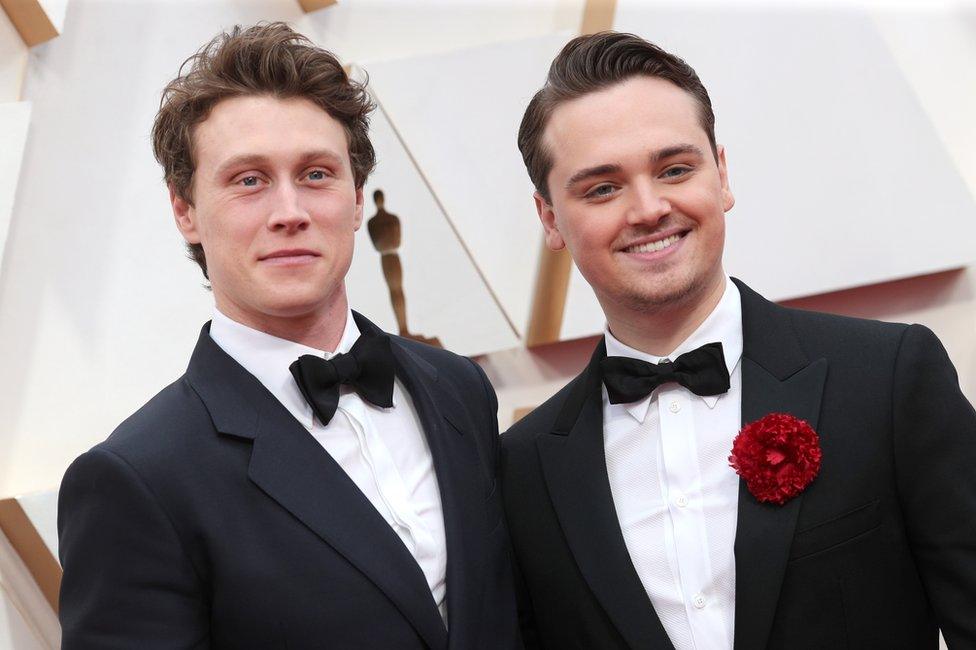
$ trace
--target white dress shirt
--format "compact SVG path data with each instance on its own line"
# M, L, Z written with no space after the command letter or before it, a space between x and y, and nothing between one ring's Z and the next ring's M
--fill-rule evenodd
M321 351L258 331L234 321L215 309L210 332L211 338L268 389L329 453L396 533L421 567L442 617L447 623L446 590L446 540L439 489L430 450L413 403L398 379L394 383L393 408L381 408L363 400L350 387L342 386L336 414L326 426L317 420L289 370L289 366L302 355L308 354L331 359L335 354L348 352L361 333L348 311L343 336L335 352Z
M667 357L655 357L624 345L607 330L605 336L608 356L623 356L659 363L712 342L721 342L730 376L731 389L722 395L700 397L673 381L660 386L645 399L629 404L610 404L604 387L603 400L605 456L612 496L627 549L637 573L667 633L677 650L720 650L733 648L735 593L735 566L733 550L737 519L738 477L727 461L734 437L740 428L742 328L740 295L736 286L728 278L722 299L701 326Z

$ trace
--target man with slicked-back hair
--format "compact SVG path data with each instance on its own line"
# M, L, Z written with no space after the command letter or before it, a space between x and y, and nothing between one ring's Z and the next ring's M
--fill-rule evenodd
M214 293L213 320L203 327L185 375L167 387L67 470L61 487L58 525L63 569L60 606L64 650L290 649L399 650L516 650L520 647L506 529L496 486L498 443L495 395L484 374L471 360L384 332L350 308L344 283L363 209L363 187L376 159L368 137L369 95L348 77L335 57L279 22L223 33L190 58L165 90L153 130L153 149L164 170L176 224Z
M733 206L725 149L716 143L712 105L704 86L687 62L634 35L608 32L574 39L555 58L546 83L526 109L518 138L549 247L568 250L599 300L608 326L584 372L502 436L502 490L520 585L520 615L526 647L566 650L675 650L937 649L940 627L951 650L976 648L976 415L960 390L955 371L937 337L923 326L882 323L793 310L774 305L722 270L726 214Z

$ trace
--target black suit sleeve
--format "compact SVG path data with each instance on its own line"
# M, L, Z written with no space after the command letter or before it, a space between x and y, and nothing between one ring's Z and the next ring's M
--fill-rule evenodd
M209 649L208 612L200 582L182 547L174 527L149 488L127 462L112 452L97 447L78 458L67 470L61 486L58 511L59 553L64 570L60 599L63 650L110 649Z
M895 369L893 404L895 458L899 494L912 550L930 601L949 648L976 648L976 469L976 413L961 392L956 373L942 345L930 330L916 325L907 329L903 337Z

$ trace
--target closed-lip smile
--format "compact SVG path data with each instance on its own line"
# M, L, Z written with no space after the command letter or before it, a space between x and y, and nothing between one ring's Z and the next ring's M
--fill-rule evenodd
M315 258L320 257L320 254L310 249L280 249L259 257L259 262L267 262L273 264L299 264L308 262Z

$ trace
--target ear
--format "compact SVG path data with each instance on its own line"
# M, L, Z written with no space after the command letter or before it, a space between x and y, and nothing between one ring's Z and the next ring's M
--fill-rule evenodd
M546 245L552 250L560 250L565 248L565 242L557 226L555 213L553 208L539 192L535 192L533 196L539 218L545 231L545 235Z
M356 189L356 200L354 220L354 231L358 231L362 224L363 219L364 201L364 188L362 187Z
M176 224L184 239L190 244L199 244L201 240L197 227L196 215L194 206L187 200L179 196L175 190L174 186L170 183L169 188L169 196Z
M718 157L717 161L722 189L723 205L724 212L728 212L734 205L735 199L731 190L728 175L726 156L726 151L724 146L720 145L717 147Z

